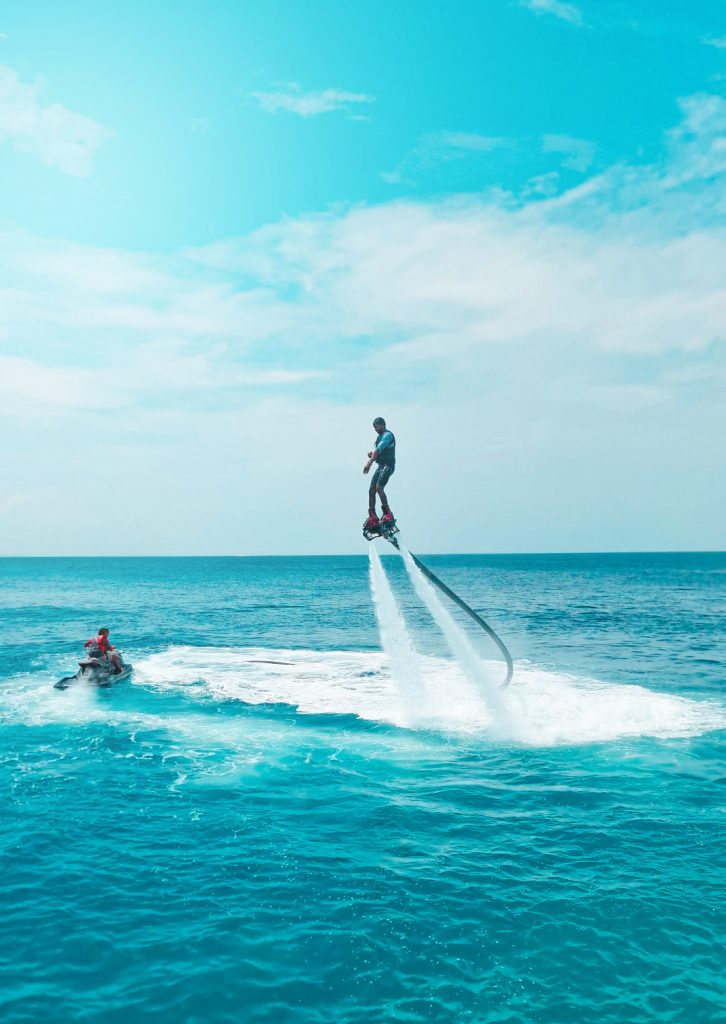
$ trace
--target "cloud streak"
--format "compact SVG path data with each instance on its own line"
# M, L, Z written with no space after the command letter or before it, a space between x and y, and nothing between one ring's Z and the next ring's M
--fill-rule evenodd
M548 153L559 153L563 155L563 165L568 168L580 172L585 172L592 165L596 149L595 144L587 140L565 135L544 135L543 140L543 152Z
M539 15L544 15L548 14L565 21L577 27L584 27L584 20L581 10L573 4L557 0L520 0L521 6Z
M285 83L272 90L251 92L248 95L255 100L264 111L275 114L283 111L307 118L336 111L349 111L352 106L374 102L375 97L362 93L357 93L335 88L305 92L298 83ZM351 115L354 119L359 120L361 116Z
M92 172L96 153L103 140L113 134L96 122L59 104L43 104L40 99L41 86L23 84L13 69L0 65L0 141L10 144L16 151L30 154L46 164L74 177L88 177Z
M511 140L501 137L461 131L443 131L423 135L413 150L406 155L394 170L381 172L382 179L390 184L413 184L412 178L421 170L456 161L481 161L486 154L512 146Z
M9 494L4 498L0 499L0 511L11 511L16 509L20 509L26 506L31 499L31 494L24 492Z

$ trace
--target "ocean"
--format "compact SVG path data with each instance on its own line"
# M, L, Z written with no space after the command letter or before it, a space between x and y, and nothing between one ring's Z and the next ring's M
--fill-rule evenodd
M426 564L494 626L515 658L514 681L501 691L504 667L496 648L455 608L437 622L400 557L0 559L0 750L3 810L0 837L0 1014L5 1024L56 1022L188 1024L369 1024L373 1022L510 1024L713 1023L726 1017L726 769L726 553L423 557ZM80 684L59 692L52 683L75 670L84 640L104 624L135 669L131 679L105 690Z

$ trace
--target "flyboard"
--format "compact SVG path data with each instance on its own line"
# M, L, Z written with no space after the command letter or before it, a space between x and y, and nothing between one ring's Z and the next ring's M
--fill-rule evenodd
M509 685L513 675L513 664L511 656L505 644L491 626L473 609L441 580L413 553L409 552L413 561L430 582L473 619L486 633L493 641L503 656L506 664L506 676L501 686L503 688ZM363 535L369 542L379 538L383 538L400 551L398 540L395 535L401 531L393 520L388 523L382 522L375 525L363 525Z

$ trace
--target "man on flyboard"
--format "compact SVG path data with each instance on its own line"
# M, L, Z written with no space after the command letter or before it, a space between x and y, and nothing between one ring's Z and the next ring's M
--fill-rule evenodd
M381 527L387 530L395 530L395 520L390 509L385 492L385 486L395 470L396 458L395 459L396 442L393 433L387 429L385 420L380 416L373 420L373 426L378 436L373 450L368 453L368 459L363 469L364 474L368 474L373 463L378 465L372 478L369 490L369 514L363 526L364 531L379 532ZM376 513L376 494L381 498L382 514L380 520Z

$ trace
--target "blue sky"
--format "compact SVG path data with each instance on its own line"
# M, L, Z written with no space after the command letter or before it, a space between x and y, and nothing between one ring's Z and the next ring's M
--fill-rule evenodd
M438 3L41 3L30 0L0 14L0 554L314 553L358 551L367 493L361 471L374 415L384 414L399 436L399 467L389 493L412 548L424 551L531 551L723 548L726 300L726 6L719 2L579 3L545 0Z

